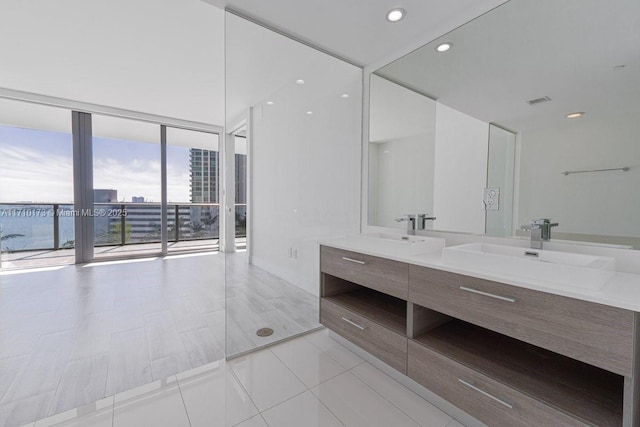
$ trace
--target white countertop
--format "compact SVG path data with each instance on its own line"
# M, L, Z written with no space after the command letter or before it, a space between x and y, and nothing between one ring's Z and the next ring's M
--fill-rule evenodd
M320 245L346 250L436 269L499 282L511 285L610 306L640 312L640 274L622 273L618 272L600 289L596 291L567 286L563 286L485 271L478 270L468 270L454 266L443 264L442 259L442 251L431 252L417 255L399 255L390 244L388 248L377 239L369 237L349 236L340 238L328 239L319 241Z

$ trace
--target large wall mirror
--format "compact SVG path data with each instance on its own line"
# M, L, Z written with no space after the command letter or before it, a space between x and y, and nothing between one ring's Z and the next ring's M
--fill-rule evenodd
M406 213L429 213L436 217L432 229L522 238L528 235L519 228L536 218L549 218L560 224L553 232L553 239L618 245L640 249L640 60L640 3L636 0L538 0L512 0L376 71L370 81L369 196L367 209L368 225L401 228L395 219ZM498 203L487 205L490 189L497 189Z

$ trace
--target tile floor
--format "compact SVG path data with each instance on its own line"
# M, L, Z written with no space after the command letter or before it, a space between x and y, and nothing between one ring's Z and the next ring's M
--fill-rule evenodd
M0 273L0 427L14 427L104 398L224 358L224 344L226 339L228 354L238 353L318 327L317 298L257 267L248 265L243 252L223 257L216 253L183 255L118 262L98 263L85 266L68 266L25 273ZM276 330L269 338L256 337L255 330L268 325ZM225 322L230 336L225 337ZM229 287L225 289L225 273ZM225 292L228 299L225 313Z
M325 329L228 361L219 361L76 409L27 425L31 427L58 426L106 427L215 427L219 426L258 427L331 427L335 426L390 427L465 427L458 422L330 338Z

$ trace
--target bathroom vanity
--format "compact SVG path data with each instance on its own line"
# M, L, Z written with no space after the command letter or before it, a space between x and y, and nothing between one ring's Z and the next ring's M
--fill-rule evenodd
M442 250L420 256L376 249L355 238L322 242L320 253L321 288L320 321L325 326L484 423L502 426L640 426L638 346L638 303L629 298L640 283L637 275L616 273L598 290L557 286L495 274L461 269L442 262Z

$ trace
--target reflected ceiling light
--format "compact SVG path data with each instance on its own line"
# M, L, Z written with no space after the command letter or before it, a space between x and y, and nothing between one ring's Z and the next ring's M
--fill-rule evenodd
M302 79L298 79L297 81L296 79L296 84L301 85L302 85L306 82Z
M565 115L567 116L565 117L571 119L574 118L578 118L584 115L586 113L582 112L576 112Z
M348 99L350 95L346 93L343 93L341 96L341 98L346 99L347 97Z
M307 111L306 114L308 115L312 115L313 113L313 111Z
M269 105L274 105L274 102L272 101L267 101L266 104Z
M435 48L437 52L445 52L451 49L453 45L454 44L450 42L446 42L439 45Z
M395 8L388 12L387 16L387 20L390 22L397 22L401 20L405 16L406 12L404 9L399 8Z

